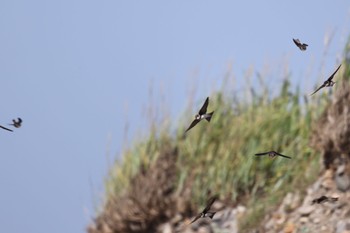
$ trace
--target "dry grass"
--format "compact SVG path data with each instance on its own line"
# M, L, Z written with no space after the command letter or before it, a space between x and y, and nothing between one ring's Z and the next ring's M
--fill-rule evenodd
M116 163L106 181L107 193L105 205L95 222L89 229L89 233L122 232L154 232L159 224L170 219L174 213L181 213L183 218L189 217L197 207L195 203L205 203L208 193L217 193L221 199L229 200L232 205L243 201L249 208L248 214L241 223L241 231L248 231L261 221L265 212L276 206L287 192L305 187L314 180L319 168L320 156L309 147L312 125L324 110L329 99L326 95L321 94L311 98L301 92L298 87L292 88L289 81L291 77L286 74L278 90L272 91L264 78L260 76L253 83L259 83L259 87L248 85L241 96L230 91L230 84L235 82L226 77L222 90L211 95L209 109L216 111L210 123L202 122L188 133L187 137L183 137L184 130L188 125L192 116L186 115L186 123L173 134L167 126L159 129L152 127L150 136L145 140L136 144L123 154L123 163ZM340 127L338 133L321 138L314 137L314 146L323 152L328 148L340 147L350 152L349 144L343 143L341 137L350 137L350 131L342 129L350 122L347 118L342 119L346 124L339 125L332 120L332 112L339 114L349 111L347 107L338 110L335 104L320 121L321 127L316 127L319 135L324 135L331 127ZM255 158L254 153L275 150L292 157L292 161L281 158ZM349 106L350 96L339 91L339 100L341 106Z
M141 168L137 175L130 180L130 186L127 192L117 197L110 197L106 204L103 212L88 229L88 233L121 232L131 232L135 233L148 232L156 232L157 227L165 221L171 218L177 213L181 211L180 203L178 203L179 197L176 192L177 169L176 162L178 155L178 150L174 150L164 149L159 156L156 162L148 169ZM186 199L186 195L181 195L183 199L182 201ZM188 210L184 209L182 211L186 212Z

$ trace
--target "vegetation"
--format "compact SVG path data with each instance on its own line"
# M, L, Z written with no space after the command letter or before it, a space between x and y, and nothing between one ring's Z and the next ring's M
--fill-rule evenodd
M257 76L258 88L248 84L242 96L237 95L230 90L230 78L225 79L222 90L212 94L210 98L209 111L216 110L210 125L203 121L194 128L184 137L184 130L193 117L185 113L186 123L174 133L166 125L159 129L152 127L151 133L146 140L139 142L123 153L123 163L117 162L111 170L110 175L106 181L107 193L106 199L109 200L125 194L130 186L130 181L139 173L140 169L147 170L157 159L162 152L177 149L177 193L181 192L191 183L191 203L205 203L209 193L216 193L229 204L235 204L239 202L248 206L248 215L241 223L241 228L246 230L252 227L260 221L265 213L278 204L286 193L297 189L302 190L307 185L314 180L318 173L320 165L320 156L309 147L309 141L312 131L312 125L324 110L328 98L324 91L312 98L302 93L299 87L291 87L290 82L291 76L286 74L277 94L272 91L263 77ZM292 161L279 157L272 159L265 157L255 157L254 153L275 150L292 157ZM201 102L207 97L204 97L194 109L200 108Z

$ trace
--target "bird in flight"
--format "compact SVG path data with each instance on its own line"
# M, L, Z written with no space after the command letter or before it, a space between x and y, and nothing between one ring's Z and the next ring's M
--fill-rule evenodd
M212 205L215 201L217 198L217 196L213 196L215 197L211 197L208 201L206 206L201 213L200 213L192 220L190 224L194 223L196 221L200 218L209 217L211 219L213 218L216 212L209 212L210 209Z
M0 125L0 129L1 128L8 131L13 132L13 130L12 130Z
M298 48L302 51L305 51L307 48L308 44L302 43L301 43L299 39L294 39L293 37L293 40L297 47L300 47Z
M324 82L322 85L311 94L310 95L310 96L314 94L320 90L321 89L325 87L331 87L336 83L333 81L332 80L334 76L337 72L341 66L341 63L338 67L330 77L325 81Z
M195 119L193 120L191 124L185 132L185 133L195 126L197 124L202 120L204 119L210 122L212 116L214 112L214 111L210 113L207 113L207 109L209 102L209 97L207 97L205 102L202 107L199 111L198 114L195 115Z
M14 118L12 121L14 122L12 124L8 124L13 126L15 126L13 127L20 128L21 127L22 119L21 118L17 118L17 122Z
M332 202L332 203L337 201L338 199L338 197L332 197L322 196L313 200L312 201L311 205L312 203L312 205L316 203L319 204L327 202Z
M258 153L254 155L258 156L262 156L267 155L272 158L274 158L276 156L280 156L286 158L291 159L291 157L281 154L275 151L267 151L269 152Z

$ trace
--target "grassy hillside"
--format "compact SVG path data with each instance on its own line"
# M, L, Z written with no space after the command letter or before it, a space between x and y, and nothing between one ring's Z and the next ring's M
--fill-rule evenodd
M191 121L193 116L185 115L186 122L179 126L176 132L171 132L166 126L159 129L152 128L151 133L145 140L137 143L122 154L123 162L118 162L111 168L110 175L106 181L106 202L117 199L122 196L128 195L132 181L136 175L147 170L164 151L176 150L177 179L175 192L180 193L190 185L190 198L192 203L205 203L208 193L218 193L221 200L233 205L239 202L248 206L248 215L241 223L241 228L246 229L253 227L262 217L264 212L278 203L287 192L298 189L302 190L305 186L315 179L321 166L320 156L309 147L309 141L315 121L323 111L329 99L329 89L325 89L313 97L301 92L299 87L292 87L289 82L293 77L286 75L277 91L271 90L265 78L260 76L256 77L259 88L251 85L246 88L241 97L230 91L231 80L225 79L222 90L210 95L209 111L216 110L211 123L201 122L184 137L183 132ZM291 160L280 158L270 159L266 157L257 158L253 155L258 152L264 152L270 150L275 150L292 157ZM198 110L206 96L203 97L193 109Z

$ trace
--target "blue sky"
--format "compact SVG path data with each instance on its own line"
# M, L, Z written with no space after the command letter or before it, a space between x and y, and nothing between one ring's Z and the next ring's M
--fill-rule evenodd
M195 82L199 85L194 102L200 104L221 81L230 63L237 80L243 79L249 67L261 70L268 65L271 78L282 74L286 61L296 83L301 83L306 90L312 89L315 82L330 74L338 63L346 40L349 35L350 5L349 0L319 1L208 1L188 1L168 3L161 1L110 1L70 0L52 1L36 0L30 1L15 0L0 2L0 75L1 85L0 100L1 108L0 125L11 123L12 118L19 117L23 118L23 127L12 132L0 131L0 207L0 224L4 232L61 233L84 232L85 227L94 215L95 206L103 195L103 182L109 165L130 142L124 143L124 129L127 122L129 126L129 138L139 138L147 133L147 120L144 116L146 108L149 104L149 87L153 85L154 97L151 103L160 106L163 100L174 119L178 118L187 106L187 100ZM300 52L292 42L293 36L309 44L307 52ZM327 54L324 54L324 34L332 32L334 36Z

